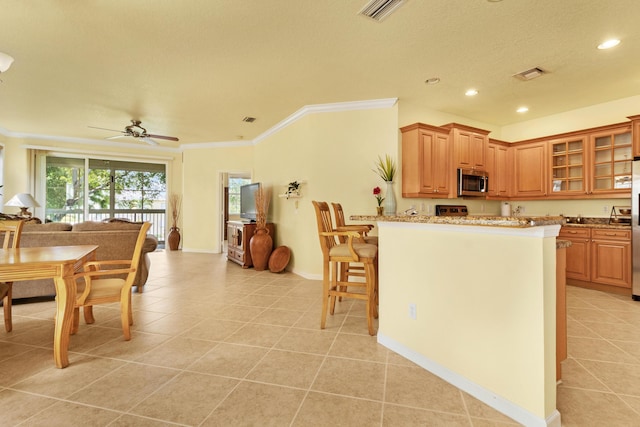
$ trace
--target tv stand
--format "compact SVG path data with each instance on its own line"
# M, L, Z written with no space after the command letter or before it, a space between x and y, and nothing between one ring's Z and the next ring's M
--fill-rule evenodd
M256 222L247 222L243 221L227 221L227 236L228 240L227 249L227 259L240 265L244 268L248 268L253 266L249 245L250 240L254 233L257 226ZM275 227L273 223L267 223L267 228L273 240L275 240Z

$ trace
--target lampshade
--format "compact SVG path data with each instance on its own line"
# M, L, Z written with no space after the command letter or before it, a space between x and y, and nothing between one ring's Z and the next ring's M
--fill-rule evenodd
M3 73L7 71L10 67L14 60L14 58L7 54L6 53L0 52L0 73Z
M4 206L21 207L40 207L39 203L28 193L18 193L9 200Z

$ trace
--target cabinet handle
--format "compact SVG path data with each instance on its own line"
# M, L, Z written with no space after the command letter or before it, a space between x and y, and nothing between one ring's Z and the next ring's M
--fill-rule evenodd
M605 233L606 236L616 236L616 233Z

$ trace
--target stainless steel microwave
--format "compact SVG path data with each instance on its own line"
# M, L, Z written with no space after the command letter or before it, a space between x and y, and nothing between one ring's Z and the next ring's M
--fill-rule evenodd
M489 177L487 172L473 169L466 169L458 168L458 196L486 196L488 189L488 181Z

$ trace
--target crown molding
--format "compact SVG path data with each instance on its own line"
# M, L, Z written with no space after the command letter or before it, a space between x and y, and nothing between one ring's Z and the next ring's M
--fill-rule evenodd
M273 135L304 117L312 114L386 108L394 106L399 98L385 98L381 99L322 104L314 104L305 106L252 140L195 143L183 144L178 147L147 146L140 144L118 143L117 147L178 153L186 150L206 148L220 148L256 145L265 139ZM16 132L0 127L0 135L7 137L44 140L88 145L113 147L115 145L106 141L86 138L66 137Z

